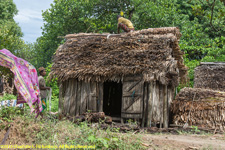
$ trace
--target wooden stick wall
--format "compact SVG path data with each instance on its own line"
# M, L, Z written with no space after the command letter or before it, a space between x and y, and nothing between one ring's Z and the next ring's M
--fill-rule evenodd
M90 110L90 111L95 112L99 112L103 111L103 83L91 82L77 81L77 79L70 79L60 84L59 89L60 87L59 98L59 112L65 115L76 116L86 112ZM169 115L170 105L172 101L174 94L174 89L170 86L162 85L157 81L148 83L144 83L142 99L143 101L142 118L139 118L142 127L147 127L156 126L167 128L169 121Z

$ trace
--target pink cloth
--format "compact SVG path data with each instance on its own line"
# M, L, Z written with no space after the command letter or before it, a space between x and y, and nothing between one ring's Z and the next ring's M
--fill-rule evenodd
M35 113L39 114L42 110L42 106L40 98L40 92L39 88L37 71L36 71L35 67L28 62L22 59L15 56L9 51L5 49L1 49L3 50L0 50L0 65L8 68L13 72L14 76L14 83L17 90L19 94L18 93L17 100L17 104L23 103L27 103L31 109L31 114L35 109ZM32 106L35 105L35 108Z

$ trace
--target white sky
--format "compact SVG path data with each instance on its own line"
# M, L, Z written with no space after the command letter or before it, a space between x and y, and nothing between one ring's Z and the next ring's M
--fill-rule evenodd
M41 32L42 32L41 27L43 26L42 11L42 10L44 11L49 8L50 8L50 4L53 3L54 0L13 0L19 12L18 13L14 18L17 23L19 23L19 25L21 28L24 35L22 39L26 42L32 43L36 41L36 39L42 35Z

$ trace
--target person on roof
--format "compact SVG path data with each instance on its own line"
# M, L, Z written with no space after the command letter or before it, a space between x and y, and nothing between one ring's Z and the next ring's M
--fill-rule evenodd
M129 32L134 31L134 27L131 21L127 19L122 17L119 15L117 17L118 21L118 25L117 30L118 28L118 35L120 32L120 28L124 30L124 32Z

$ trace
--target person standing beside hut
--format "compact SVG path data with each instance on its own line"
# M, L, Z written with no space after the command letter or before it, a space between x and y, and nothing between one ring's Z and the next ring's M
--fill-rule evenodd
M124 30L125 32L129 32L134 31L134 27L131 21L127 19L122 17L119 15L117 17L118 21L118 25L117 29L118 31L118 35L120 32L120 28Z
M46 75L46 71L44 67L40 67L39 70L39 72L40 76L38 78L40 93L42 103L43 111L47 106L46 102L47 94L47 90L48 90L52 89L50 87L46 87L46 85L44 77Z

